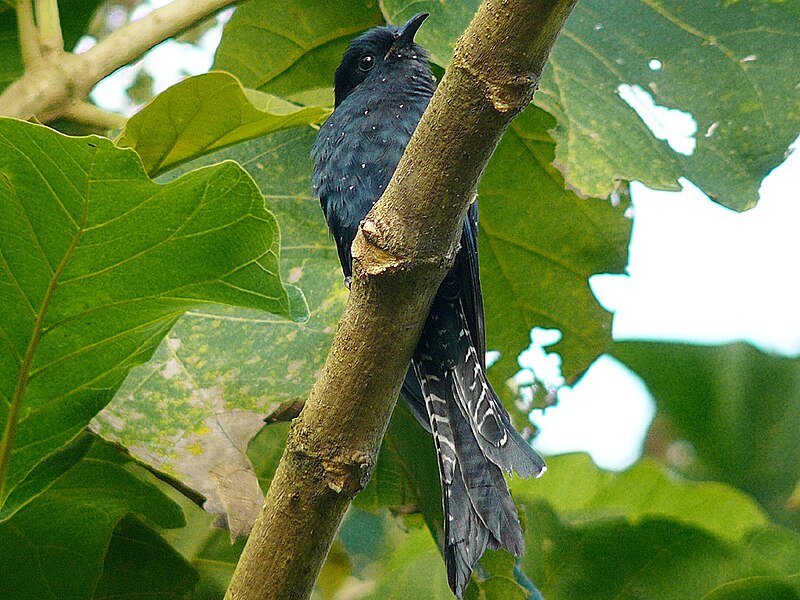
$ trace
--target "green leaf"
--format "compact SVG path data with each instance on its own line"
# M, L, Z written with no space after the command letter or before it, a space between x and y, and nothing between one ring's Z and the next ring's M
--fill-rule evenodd
M428 531L422 528L413 528L397 539L388 558L383 562L376 588L369 594L365 596L365 600L389 600L415 598L424 598L434 600L450 600L454 597L448 586L444 564L440 553L433 539Z
M169 543L194 569L199 578L193 594L191 596L192 600L218 600L223 597L245 544L245 540L241 539L232 544L227 533L212 526L213 517L183 497L173 494L174 500L183 507L187 523L183 528L165 531L161 534Z
M762 557L780 573L791 576L794 580L794 585L800 589L800 534L778 527L758 529L752 531L744 538L748 548Z
M674 521L662 519L646 519L636 524L620 520L602 520L566 527L545 506L526 506L529 523L535 522L526 533L526 554L523 561L525 571L534 581L548 600L582 600L589 597L595 600L627 600L651 598L662 600L683 600L697 598L726 582L759 575L779 576L768 564L739 546L722 541L706 532Z
M22 483L11 491L0 511L0 522L5 521L51 485L62 475L71 469L85 455L92 443L92 436L84 432L71 442L49 456L35 467Z
M209 499L209 510L225 515L229 523L236 523L239 509L230 505L231 496L243 501L240 531L247 531L246 523L263 501L256 483L256 475L245 453L248 442L260 428L262 419L280 402L306 398L324 362L347 295L337 257L318 202L310 196L310 146L314 133L310 128L297 128L241 144L206 156L201 160L210 162L235 158L255 176L269 207L282 225L282 278L306 291L310 315L306 322L294 323L251 310L209 308L191 311L180 319L148 364L134 370L97 423L97 432L130 448L138 458L174 476ZM232 486L219 476L220 470L248 479ZM181 167L188 170L198 165L194 163Z
M250 459L262 490L266 492L271 484L273 477L284 451L290 427L290 423L275 423L262 428L258 434L252 441L248 447L247 454Z
M156 598L160 600L176 600L188 598L198 578L196 573L181 556L156 533L138 520L130 516L126 516L120 522L114 531L106 553L102 576L93 595L93 600L139 600L143 598Z
M643 460L630 469L620 473L601 471L584 453L549 457L547 474L538 480L512 480L511 487L515 500L527 506L544 501L554 508L564 520L579 523L588 517L593 519L622 517L633 523L649 518L667 518L682 522L724 539L742 540L749 531L767 524L766 516L754 501L730 487L715 483L680 482L669 479L659 465Z
M770 577L750 577L721 585L704 596L701 600L798 600L800 596L797 590L787 583L779 579Z
M157 96L143 109L129 120L118 142L120 146L133 148L142 158L146 171L153 177L178 165L218 149L283 129L322 122L331 111L318 107L301 107L272 96L251 90L245 90L235 77L223 72L212 72L183 80Z
M600 306L589 287L588 278L594 273L619 273L624 271L632 222L625 216L627 197L616 206L607 201L591 198L583 199L565 189L562 175L551 166L554 156L554 145L547 131L555 122L543 111L532 106L513 121L494 154L479 185L481 279L485 301L487 346L501 352L501 359L490 369L497 387L518 371L517 356L530 345L529 330L535 326L560 329L564 338L552 348L562 356L562 371L567 381L574 381L601 354L611 346L611 315Z
M786 150L800 129L800 98L797 94L795 72L796 37L800 34L800 3L765 0L734 1L717 4L672 0L644 3L637 0L586 0L577 4L554 49L534 101L556 117L557 164L561 165L571 186L590 196L607 196L614 188L614 179L638 180L653 188L678 189L677 178L684 175L715 200L738 211L753 207L762 178L784 160ZM463 32L479 3L475 1L457 4L428 1L385 0L381 5L387 18L397 23L422 10L432 13L416 37L442 65L449 62L454 41ZM691 113L698 123L697 147L690 157L675 152L655 137L617 92L622 85L637 85L651 94L657 104ZM656 70L649 66L653 59L661 62Z
M276 0L255 0L240 6L226 26L216 56L213 68L233 73L247 87L299 101L301 97L294 95L332 86L333 74L345 49L353 37L375 25L382 24L383 20L376 0L346 0L334 3L321 3L314 0L295 0L291 2Z
M659 598L663 600L697 598L726 583L744 578L766 576L789 585L800 564L800 537L788 531L770 527L755 502L733 489L720 484L679 482L669 479L658 466L646 461L621 474L602 472L584 454L550 457L547 474L539 480L512 480L510 488L521 513L526 532L526 551L522 567L548 600Z
M0 399L0 421L6 425L0 445L0 502L4 500L44 459L74 438L107 403L132 367L149 359L159 342L182 313L193 307L214 304L238 305L288 316L299 308L278 278L279 234L273 215L264 209L261 195L247 174L231 162L195 172L168 185L158 185L147 178L134 151L115 148L107 138L69 138L42 126L6 119L0 121L0 156L6 157L0 168Z
M504 551L487 550L481 559L479 570L482 576L473 578L464 594L466 599L474 598L478 600L541 600L541 597L529 581L525 581L525 587L518 581L520 574L517 569L517 561L514 556Z
M108 444L96 442L86 457L42 494L0 525L0 589L13 590L16 598L80 600L91 598L103 571L106 553L114 530L123 517L133 514L140 515L161 527L180 527L185 523L180 508L160 492L158 488L136 477L130 469L130 462Z
M690 441L709 477L729 483L753 495L778 522L800 529L800 514L791 511L787 504L800 475L800 437L797 432L800 421L800 360L765 354L745 344L710 347L665 343L641 342L615 343L613 354L642 377L656 399L660 411L667 416L677 435Z
M441 491L438 476L437 461L431 437L419 424L406 407L403 400L399 399L384 437L378 458L368 485L354 500L354 507L377 514L383 507L398 512L422 512L435 531L442 529Z

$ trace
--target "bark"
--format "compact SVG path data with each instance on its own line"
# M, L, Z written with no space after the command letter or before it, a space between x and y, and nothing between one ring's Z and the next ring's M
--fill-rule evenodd
M133 61L159 43L184 31L239 0L177 0L116 31L83 54L71 54L56 45L60 43L60 30L56 36L52 15L57 15L55 0L42 0L42 6L50 9L49 13L42 9L48 18L43 18L38 31L34 31L30 9L30 0L23 0L18 11L19 27L26 73L0 94L0 115L24 119L35 118L44 123L67 114L77 102L82 101L98 82L121 67ZM41 35L36 46L33 39Z
M435 292L455 257L461 225L484 168L511 119L530 103L551 49L576 0L486 0L456 46L454 57L405 153L386 192L362 224L353 246L353 279L349 299L325 367L299 417L294 422L282 458L257 521L238 564L226 596L227 600L292 599L308 598L341 520L353 497L366 486L414 348Z

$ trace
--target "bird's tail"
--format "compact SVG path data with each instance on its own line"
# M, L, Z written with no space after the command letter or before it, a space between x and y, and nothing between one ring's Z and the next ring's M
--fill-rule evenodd
M451 589L460 599L475 565L487 547L494 549L502 547L518 557L524 551L524 541L516 510L501 470L515 471L523 477L538 476L545 471L544 461L514 429L507 412L488 382L471 339L464 312L458 299L447 301L437 298L432 309L414 359L414 366L421 385L438 456L443 497L445 524L444 555Z

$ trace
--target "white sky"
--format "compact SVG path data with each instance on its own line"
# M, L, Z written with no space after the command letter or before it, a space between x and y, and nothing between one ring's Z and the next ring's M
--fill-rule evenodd
M765 350L789 354L800 354L800 291L795 263L800 256L800 152L795 152L764 181L758 207L739 215L714 203L686 180L682 193L655 192L634 181L632 187L634 226L627 276L594 276L591 286L603 305L614 312L614 339L651 338L716 343L745 339ZM600 467L623 469L639 457L643 440L656 409L642 381L611 357L601 357L574 388L559 391L559 404L532 419L542 431L534 445L546 454L587 450ZM122 69L99 84L92 93L92 99L103 108L132 114L137 108L124 93L142 66L153 78L157 93L188 75L208 71L220 36L220 26L202 36L200 47L169 41L155 48L138 64ZM690 156L695 146L696 123L689 113L657 106L641 87L624 85L619 88L620 97L631 105L659 139L665 139L677 151ZM521 357L521 364L538 368L537 374L549 384L561 384L557 355L546 356L541 347L557 340L558 332L535 330L533 348ZM84 50L95 44L91 38L83 38L77 48ZM140 7L135 17L142 17L149 9ZM164 5L167 0L152 0L151 6ZM661 67L656 61L649 66L655 70ZM230 17L227 11L220 24Z

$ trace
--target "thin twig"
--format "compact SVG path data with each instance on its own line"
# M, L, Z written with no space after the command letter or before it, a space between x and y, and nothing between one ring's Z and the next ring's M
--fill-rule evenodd
M169 38L178 35L226 7L234 4L241 0L175 0L169 4L132 23L113 33L86 52L78 55L62 52L36 70L28 72L20 79L8 87L0 96L0 115L26 119L34 117L45 123L61 116L76 102L84 99L92 88L101 80L121 67L131 62L156 45Z
M124 115L104 110L88 102L79 102L71 107L63 114L63 118L67 119L80 124L94 127L102 131L123 128L128 120Z

